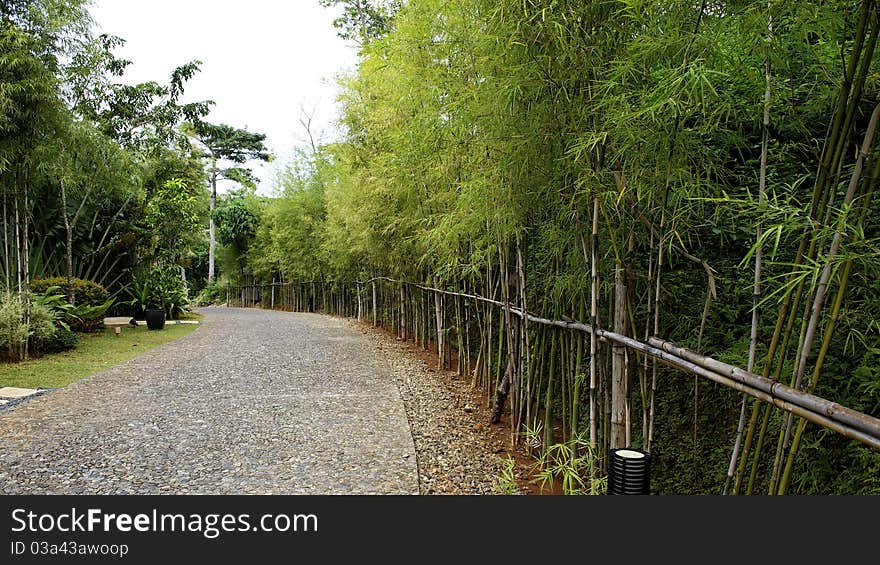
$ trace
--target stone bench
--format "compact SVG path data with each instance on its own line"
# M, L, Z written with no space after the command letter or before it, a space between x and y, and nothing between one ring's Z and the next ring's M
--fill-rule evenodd
M108 317L103 319L103 323L105 327L112 328L114 332L117 336L121 335L121 328L125 326L130 326L132 318L130 317Z

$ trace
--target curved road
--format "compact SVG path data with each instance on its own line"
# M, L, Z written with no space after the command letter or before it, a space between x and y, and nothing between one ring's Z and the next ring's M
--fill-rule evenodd
M256 310L209 308L201 328L187 336L106 371L0 412L0 494L418 494L418 483L415 452L403 402L382 358L365 338L331 317Z

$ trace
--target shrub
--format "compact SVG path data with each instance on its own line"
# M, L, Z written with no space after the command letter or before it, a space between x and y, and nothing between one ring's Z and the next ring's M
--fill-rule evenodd
M55 332L52 337L37 344L37 351L41 353L57 353L74 349L78 343L78 339L76 333L69 329L60 326L55 328Z
M0 297L0 352L6 359L15 360L20 359L20 350L27 341L29 332L28 325L23 322L22 306L19 302L17 296L6 291Z
M207 285L196 298L195 303L200 306L204 306L214 304L218 304L225 301L225 286L220 283L215 281Z
M94 332L100 330L103 325L103 318L113 301L104 287L92 281L73 278L72 283L74 291L76 306L72 307L68 305L65 314L67 322L72 330L82 332ZM30 285L32 292L49 297L52 294L61 294L66 302L68 286L66 277L55 277L44 279L35 279Z
M6 358L14 361L19 360L26 344L31 345L34 349L38 349L39 345L49 340L54 336L56 329L54 322L55 314L50 308L39 302L31 302L28 324L24 322L25 314L23 305L18 295L7 292L0 295L0 353Z
M54 336L56 328L55 321L55 313L45 305L32 301L29 313L29 336L32 345L36 346L50 339Z
M74 301L76 305L83 305L96 306L101 305L108 301L110 296L107 290L102 286L95 282L83 279L73 278L72 283L74 294ZM42 278L34 279L30 285L32 292L39 294L44 294L49 287L57 286L60 293L67 297L69 288L67 278L65 277L54 277L50 278Z
M98 331L103 327L103 319L107 311L112 305L115 300L111 299L102 304L94 305L86 304L76 305L70 312L73 317L69 322L70 328L75 331L90 333Z

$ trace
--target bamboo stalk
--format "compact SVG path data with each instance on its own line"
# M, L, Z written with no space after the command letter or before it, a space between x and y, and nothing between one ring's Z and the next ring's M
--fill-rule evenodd
M845 225L847 212L854 198L861 178L864 162L872 148L874 135L880 115L880 104L877 104L872 113L841 208L842 212L833 236L816 289L812 303L809 308L809 318L799 348L799 353L794 380L794 388L800 388L812 347L819 321L824 308L827 289L831 274L833 262L838 254ZM792 415L787 415L775 458L772 479L770 486L771 492L775 492L781 469L781 465L784 458L792 424Z
M844 263L843 269L839 276L838 290L833 303L823 334L823 340L813 370L813 374L809 389L810 394L814 391L818 383L827 353L830 347L840 310L847 291L847 286L853 263L851 258ZM793 463L798 450L801 438L806 426L806 420L801 420L795 433L778 489L778 495L785 495L790 482ZM880 158L875 162L869 177L871 181L864 191L865 196L861 204L861 213L856 225L856 233L860 233L869 212L874 190L880 176Z
M584 343L584 335L579 332L573 336L574 357L573 368L573 385L571 409L571 427L570 436L573 440L577 438L580 431L579 420L580 416L581 392L581 381L582 383L581 369L583 357ZM573 459L580 455L576 449L572 449L572 455Z
M28 200L29 188L28 169L25 169L25 173L23 197L23 247L24 265L23 269L24 273L24 322L26 326L30 326L31 307L30 294L29 235L29 198ZM26 339L24 343L24 358L26 361L29 357L29 340Z
M521 355L520 365L524 371L524 375L521 375L520 386L520 390L527 400L524 404L526 411L525 418L528 420L531 402L530 398L531 392L531 349L529 335L529 319L526 317L522 319L520 339L521 343L520 351ZM517 270L520 293L520 308L522 312L528 312L528 307L526 285L525 264L523 259L521 235L517 232L516 237Z
M838 254L845 225L846 211L852 202L860 179L865 160L872 148L874 135L880 115L880 104L877 104L872 113L847 191L842 206L843 211L829 250L826 254L826 258L816 291L811 309L811 315L806 334L796 377L795 387L799 389L811 348L821 311L824 306L827 288L831 273L833 260Z
M444 360L444 324L442 308L442 292L434 292L435 308L435 316L437 337L438 359L438 370L442 370L445 365ZM437 278L435 276L435 285L439 287Z
M765 203L767 167L769 148L769 134L771 102L771 62L769 54L773 28L772 19L772 13L768 13L768 33L766 42L768 53L765 59L765 87L762 126L762 138L760 164L758 196L759 209ZM761 295L761 279L763 248L761 244L763 233L763 223L759 216L756 227L756 245L753 284L752 309L749 350L747 364L747 372L753 372L755 364L759 318L758 305ZM745 420L747 400L747 395L742 395L741 409L736 431L734 445L722 494L727 494L727 490L735 471L741 443ZM771 8L770 2L767 4L768 12Z
M661 275L664 259L664 246L662 232L664 228L666 217L665 202L661 213L660 232L658 244L656 270L656 278L654 298L654 318L653 331L654 335L659 334L660 316L662 300L661 297ZM656 405L655 402L656 397L658 369L656 361L652 361L651 398L649 409L648 424L648 436L646 444L646 451L650 452L653 444L654 430L654 421ZM666 193L668 193L668 180Z
M18 300L22 301L22 248L20 228L19 197L19 185L16 179L14 194L14 209L15 231L16 263Z
M838 96L834 114L828 136L824 145L811 206L811 216L816 220L824 192L824 187L834 175L835 163L839 163L845 141L845 130L841 127L848 109L847 101L850 97L851 86L861 54L862 45L866 32L869 15L869 8L874 0L863 0L861 4L851 53Z
M463 374L462 364L463 365L462 355L464 349L463 338L461 330L462 323L460 307L460 297L453 297L454 303L455 329L456 333L457 357L457 365L456 369L459 376Z
M560 390L559 397L559 411L560 429L561 433L558 442L564 444L567 440L568 424L567 404L569 395L570 385L568 377L569 373L568 358L568 349L566 346L566 337L570 332L559 332L558 368L557 373L559 377L559 386Z
M552 330L550 333L550 341L549 370L547 374L547 384L545 390L544 413L543 448L545 455L553 443L553 417L552 402L553 382L556 371L557 336Z
M599 208L598 197L594 196L593 201L592 225L590 250L591 260L591 306L590 321L591 325L590 338L590 403L589 407L590 429L590 444L592 449L597 448L597 410L597 389L598 385L597 372L597 351L598 343L596 329L597 331L599 281L598 270L598 226Z
M627 368L625 349L621 343L615 343L612 349L612 367L611 400L612 405L610 447L612 449L627 447L626 440L626 366ZM623 265L618 261L615 272L614 322L614 332L623 336L627 330L626 307L627 288L625 282Z
M649 425L648 418L649 389L647 381L649 358L648 356L642 356L642 368L640 374L640 393L642 420L642 444L646 446L647 442ZM652 312L653 305L650 284L653 280L654 256L654 234L652 230L649 235L648 270L646 279L650 282L646 294L646 312L643 339L646 342L650 336Z
M840 168L844 154L843 149L847 142L847 136L842 126L847 122L846 115L852 112L857 101L850 100L852 82L862 50L869 13L869 2L863 2L861 6L852 50L841 86L834 114L822 152L816 177L810 209L810 219L818 222L820 212L835 185L829 181L835 177ZM803 292L805 280L801 280L793 291L788 289L785 294L777 323L777 330L780 328L793 295L793 302L777 368L782 366L797 306ZM792 278L805 261L813 261L819 238L809 236L811 225L807 223L788 279ZM748 493L753 485L769 414L765 414L758 443L755 449ZM744 452L748 451L760 405L755 404L748 428ZM737 472L735 493L742 478L744 459ZM775 340L768 355L768 361L773 360ZM765 370L769 370L769 364Z
M8 235L9 231L8 226L8 214L7 209L8 191L4 186L3 201L3 226L4 268L4 274L6 290L7 294L11 292L11 281L12 275L10 269L9 248Z

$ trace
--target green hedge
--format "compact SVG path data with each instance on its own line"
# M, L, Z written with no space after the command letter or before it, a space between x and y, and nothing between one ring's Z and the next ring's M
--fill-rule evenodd
M99 331L103 326L103 319L111 303L108 291L101 285L95 282L83 279L73 278L72 283L76 307L70 312L76 317L68 321L71 329L78 332L85 332L89 333ZM36 278L30 284L31 291L38 294L44 294L49 287L59 287L61 293L67 298L69 285L66 277Z
M110 298L108 291L101 285L95 282L83 279L73 278L72 283L76 305L100 306ZM49 287L56 286L60 288L65 297L67 297L69 288L67 277L53 277L51 278L37 278L32 281L30 287L33 292L43 294Z

